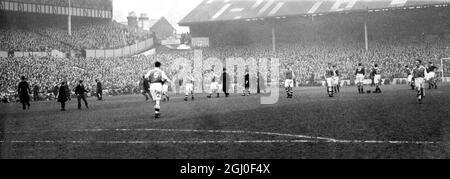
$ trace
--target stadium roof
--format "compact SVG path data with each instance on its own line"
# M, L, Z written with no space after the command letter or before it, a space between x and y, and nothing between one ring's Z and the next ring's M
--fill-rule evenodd
M220 21L226 21L244 19L248 19L272 17L325 14L339 12L349 12L369 10L382 10L400 8L420 8L425 6L446 5L450 4L450 0L205 0L201 3L184 18L180 21L179 25L188 25L198 23Z

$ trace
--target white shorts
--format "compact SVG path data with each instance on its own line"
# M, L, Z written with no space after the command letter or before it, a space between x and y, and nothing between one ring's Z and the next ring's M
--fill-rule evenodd
M374 78L374 83L376 84L380 84L381 80L381 75L375 75Z
M430 72L426 75L426 79L429 80L435 78L435 72Z
M293 84L293 80L291 79L286 79L285 82L285 88L291 87L295 86Z
M412 81L413 76L412 75L408 75L407 80L410 84Z
M165 83L162 87L162 91L163 93L167 93L168 91L168 85L166 84Z
M420 77L421 78L416 78L414 79L415 83L415 87L418 88L424 88L425 84L424 86L425 81L424 78Z
M186 87L185 90L186 93L191 93L193 91L193 87L194 87L192 83L187 83L185 87Z
M333 81L334 83L333 77L328 77L330 78L326 78L326 82L328 87L329 87L333 86Z
M339 77L333 77L333 86L339 85Z
M162 86L164 86L160 83L151 83L150 86L150 93L152 96L153 100L159 101L161 98L162 90Z
M356 77L355 83L358 84L359 83L363 83L364 81L364 75L362 74L357 74Z
M218 82L212 82L210 85L210 90L218 90L219 89L218 86L219 88Z

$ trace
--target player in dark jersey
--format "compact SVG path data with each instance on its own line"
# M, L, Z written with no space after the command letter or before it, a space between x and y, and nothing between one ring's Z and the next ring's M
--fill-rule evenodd
M141 94L145 97L145 101L148 101L150 98L152 102L153 100L151 94L149 90L149 82L147 78L145 78L145 75L143 75L141 81L140 79L139 85L141 89Z
M381 90L379 86L381 85L381 71L377 64L375 64L373 70L372 68L372 73L374 77L373 82L375 84L376 88L374 92L375 93L381 93Z
M294 87L293 81L295 77L295 75L291 68L292 67L288 67L285 73L285 78L286 76L285 83L285 89L287 94L287 98L292 98L293 96L293 85Z
M144 77L149 79L150 87L150 92L155 102L155 107L154 105L155 112L155 116L154 114L155 119L160 117L160 103L162 92L162 83L167 80L169 80L165 72L160 69L161 65L161 63L159 62L155 62L155 68L149 71Z
M356 76L355 84L356 82L358 89L359 94L360 93L364 93L364 88L363 90L364 85L363 83L365 75L365 70L361 63L358 64L355 74Z
M435 88L436 90L437 88L437 80L435 74L436 76L435 72L437 69L437 67L430 61L427 67L427 77L426 81L427 80L429 85L429 89Z
M334 71L332 67L331 63L329 63L328 66L325 71L325 75L324 75L326 80L327 86L327 90L329 97L333 97L333 87L332 89L333 83L333 77L335 76Z
M426 75L426 68L422 65L422 61L418 59L417 58L415 67L413 70L413 76L415 80L415 85L417 92L417 99L419 103L420 104L421 104L424 97L425 97L424 86L425 81L424 79Z
M244 75L244 88L242 96L246 96L244 95L250 96L250 78L248 69L246 69L246 71Z
M211 98L213 93L216 93L218 99L220 95L219 94L219 82L218 84L220 76L220 75L215 74L213 70L212 75L210 87L210 93L207 97L207 98Z

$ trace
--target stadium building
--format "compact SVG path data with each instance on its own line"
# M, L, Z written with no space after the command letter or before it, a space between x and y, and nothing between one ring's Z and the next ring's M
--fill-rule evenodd
M156 41L160 43L162 39L163 40L174 35L175 33L175 29L168 21L165 17L162 17L158 19L149 19L145 13L141 13L139 18L137 17L135 12L130 12L127 18L128 20L127 24L130 26L135 26L133 27L144 29L142 30L147 30L154 34L155 38L155 42Z
M147 28L144 29L148 29L155 34L155 36L158 42L162 42L160 41L166 39L169 37L173 36L175 33L175 28L169 23L165 17L162 17L158 19L150 19L146 25L147 25Z
M417 35L432 36L436 35L442 38L448 38L449 30L449 24L445 19L449 17L450 11L448 5L450 1L446 0L419 1L415 0L386 0L374 1L352 0L329 0L325 1L303 0L298 1L286 0L256 0L252 1L232 0L205 0L178 23L182 26L189 26L194 45L198 39L208 38L211 45L227 44L232 45L240 45L256 43L285 42L301 42L307 40L318 40L322 38L337 39L348 38L341 36L332 36L339 30L353 29L350 39L365 41L365 26L367 31L367 40L397 37L411 37ZM422 28L411 29L412 26ZM408 30L409 35L402 32ZM447 22L444 24L437 23L443 21ZM398 28L400 31L391 31ZM429 34L421 34L425 31ZM426 26L423 24L432 24Z

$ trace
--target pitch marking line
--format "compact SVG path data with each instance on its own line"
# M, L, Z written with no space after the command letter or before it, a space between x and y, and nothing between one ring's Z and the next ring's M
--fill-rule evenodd
M250 143L341 143L364 144L442 144L445 142L416 141L372 141L350 140L347 141L343 140L330 141L310 140L239 140L235 141L229 140L213 140L191 141L184 141L170 140L166 141L162 140L163 141L154 140L156 141L0 141L0 143L6 143L4 144L10 143L14 144L18 143L31 144L88 144L220 144L231 143L235 144Z
M322 137L316 137L304 135L288 134L269 132L241 131L243 130L206 130L184 129L154 129L149 128L145 129L77 129L66 131L37 131L40 132L93 132L116 131L149 131L172 132L183 132L206 133L221 133L244 134L279 136L305 139L303 140L229 140L203 140L187 141L165 140L153 140L147 141L143 140L129 141L87 141L85 140L75 141L43 140L29 141L14 140L10 141L0 141L0 143L33 143L56 144L210 144L233 143L338 143L361 144L450 144L450 142L432 141L400 141L366 140L344 140ZM32 133L30 132L5 132L10 134L15 133Z

